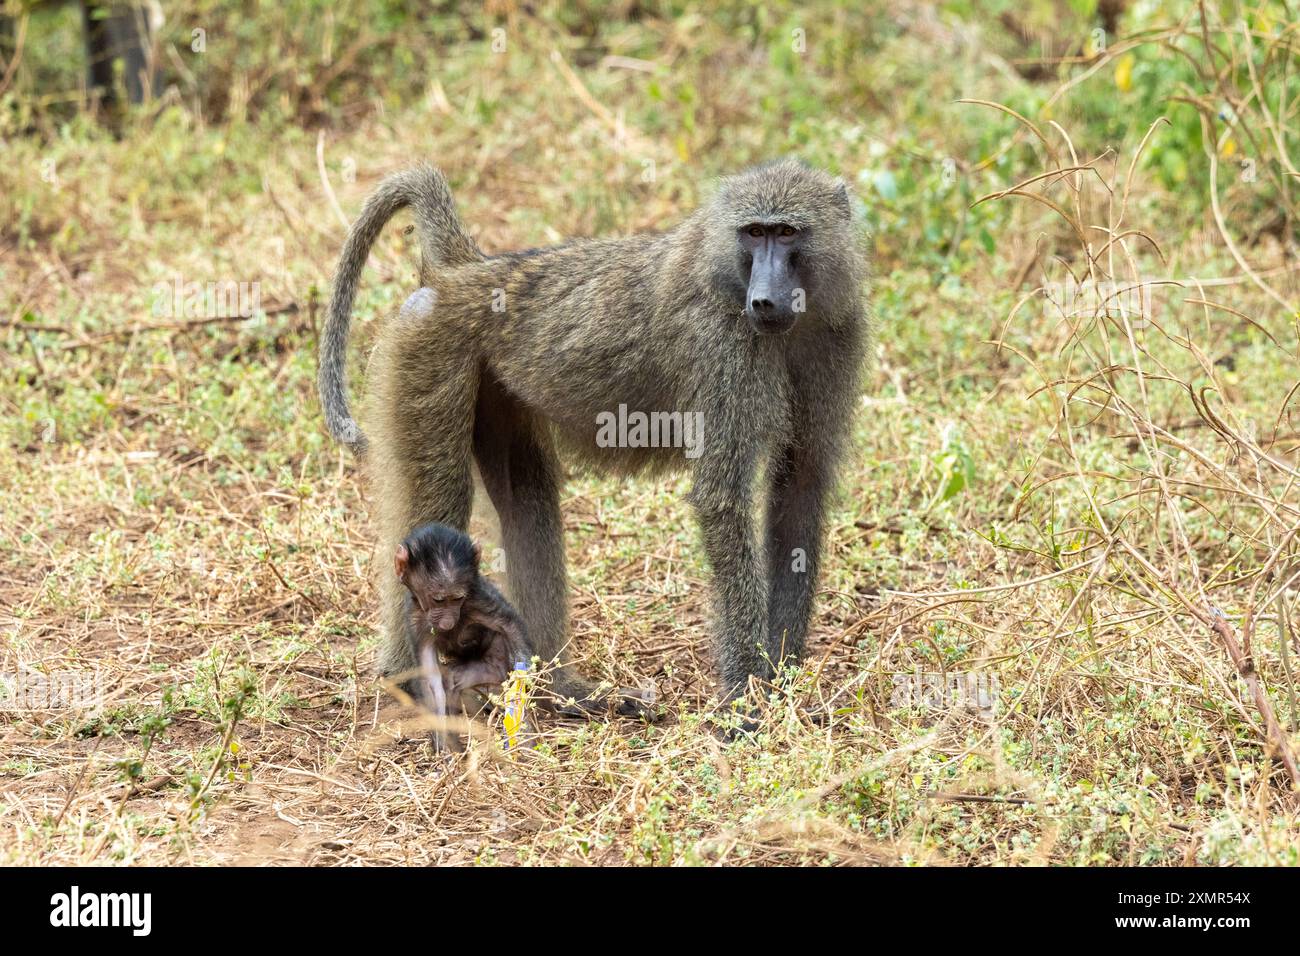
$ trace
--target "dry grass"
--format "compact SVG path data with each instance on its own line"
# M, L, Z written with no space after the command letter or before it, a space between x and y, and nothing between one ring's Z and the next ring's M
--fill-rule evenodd
M0 457L0 673L99 669L107 700L95 711L0 712L0 861L18 863L556 863L1297 864L1295 633L1298 478L1295 94L1283 97L1298 37L1246 10L1255 37L1188 5L1185 19L1164 21L1062 69L1061 93L1020 80L992 39L922 4L902 12L782 9L742 29L689 17L607 24L598 43L506 3L511 52L494 59L481 36L444 51L427 98L348 102L325 130L285 120L198 122L186 95L114 138L77 119L62 134L44 114L10 140L0 178L0 426L13 453ZM346 217L383 173L431 155L452 174L466 220L488 250L666 225L695 202L712 174L792 149L851 178L875 229L880 343L832 526L828 568L807 664L759 701L767 714L757 738L725 743L713 732L705 570L678 479L626 483L576 474L565 502L577 650L592 673L626 684L654 682L664 715L657 724L544 722L535 748L503 760L488 729L465 756L436 758L422 744L419 721L373 682L372 535L353 464L325 439L313 395L315 327ZM1144 116L1117 139L1094 110L1125 92L1118 72L1129 55L1153 69L1196 63L1178 94L1204 125L1203 192L1161 180L1180 143ZM247 321L154 314L157 282L259 281L263 311ZM415 276L410 241L392 229L371 263L360 305L359 352ZM995 676L997 711L899 705L896 682L918 672ZM1076 283L1158 284L1137 315L1105 301L1071 315L1044 304L1068 273ZM1228 177L1221 103L1233 106L1232 147L1258 160L1257 181ZM814 53L787 63L789 27L806 27ZM281 74L270 69L244 91L255 101ZM1018 119L957 98L1016 105ZM473 524L491 542L490 512Z

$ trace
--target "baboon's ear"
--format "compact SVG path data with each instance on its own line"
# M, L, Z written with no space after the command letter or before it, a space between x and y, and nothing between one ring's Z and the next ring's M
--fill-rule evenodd
M395 569L396 573L399 578L405 578L409 565L409 552L405 545L399 545L395 554Z
M473 557L473 561L476 567L479 565L481 561L482 551L481 544L476 541L472 543Z
M846 217L851 218L852 211L850 195L846 184L843 180L839 180L834 193L834 200L837 206L842 210Z

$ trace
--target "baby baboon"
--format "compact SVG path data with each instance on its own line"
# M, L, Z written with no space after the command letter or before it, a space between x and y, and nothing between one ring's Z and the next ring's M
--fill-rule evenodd
M395 574L407 590L406 599L410 653L421 669L420 677L406 683L415 697L438 717L466 714L465 695L498 691L515 663L529 661L532 655L520 616L479 570L480 550L466 534L433 522L415 529L395 551ZM459 736L448 735L440 725L431 735L436 750L460 744Z
M432 520L465 528L472 498L471 461L476 462L501 522L510 589L537 653L560 664L556 690L594 708L601 695L566 664L568 628L557 443L591 465L624 473L647 468L691 467L693 504L713 574L717 658L725 696L741 694L751 676L772 677L774 664L801 656L818 577L826 504L859 391L868 334L864 301L865 266L845 184L795 161L780 161L725 179L713 199L668 233L590 240L485 258L465 232L442 174L424 165L382 182L353 226L342 254L321 350L320 391L330 432L360 452L366 443L348 411L344 375L348 326L358 278L373 241L397 208L412 206L422 247L421 287L381 332L368 375L369 470L375 480L381 533L390 550L413 525ZM380 668L390 674L413 666L400 583L393 579L384 597L387 632ZM763 540L757 538L752 501L760 469L768 492ZM628 409L659 424L653 437L622 428ZM690 455L682 453L681 424L696 424ZM636 694L624 691L621 706L636 709ZM606 426L617 412L620 424L615 440Z

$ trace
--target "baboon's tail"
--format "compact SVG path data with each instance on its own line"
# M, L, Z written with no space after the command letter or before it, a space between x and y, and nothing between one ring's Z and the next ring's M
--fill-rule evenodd
M364 454L367 440L350 414L346 390L346 358L351 315L358 282L372 246L385 225L399 209L409 206L413 212L422 255L421 277L435 266L482 261L483 254L461 224L446 178L432 166L423 164L387 177L368 198L358 219L353 223L341 254L319 353L318 388L329 432L358 455Z

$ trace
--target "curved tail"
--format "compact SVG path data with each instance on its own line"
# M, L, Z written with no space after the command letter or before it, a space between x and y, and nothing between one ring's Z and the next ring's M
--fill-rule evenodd
M461 224L447 181L440 171L429 165L425 164L386 177L366 201L358 219L353 223L341 253L319 352L318 389L329 432L358 455L364 454L368 442L350 413L346 388L346 359L351 315L358 283L370 250L385 225L399 209L410 206L414 215L422 256L421 275L423 279L433 267L482 261L483 254Z

